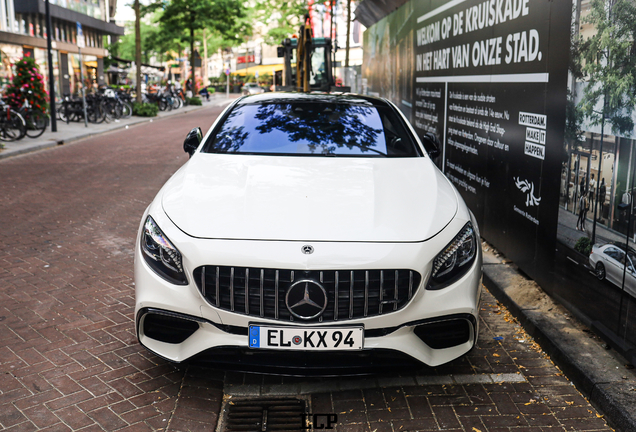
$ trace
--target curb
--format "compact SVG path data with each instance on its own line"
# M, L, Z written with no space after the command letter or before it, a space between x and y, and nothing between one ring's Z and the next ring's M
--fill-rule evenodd
M8 153L4 152L0 152L0 160L7 158L37 151L44 149L55 147L59 145L57 140L50 140L38 144L9 152Z
M636 432L636 380L633 371L625 369L625 364L603 347L599 339L593 339L586 328L575 319L570 318L571 314L562 306L551 300L536 283L530 281L519 273L514 266L498 259L492 254L484 251L485 259L483 269L483 282L486 287L519 321L524 328L535 340L594 407L603 413L610 426L621 432Z

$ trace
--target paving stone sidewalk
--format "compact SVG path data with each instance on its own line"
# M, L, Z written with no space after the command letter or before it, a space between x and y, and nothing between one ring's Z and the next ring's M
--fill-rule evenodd
M480 316L480 336L478 345L466 356L442 367L425 369L412 373L393 373L357 378L326 378L321 379L281 378L248 374L227 373L225 379L225 395L237 400L250 397L296 396L309 398L312 413L334 413L338 415L337 431L395 432L400 431L507 432L610 431L602 415L597 412L527 334L507 310L497 302L489 292L484 291Z

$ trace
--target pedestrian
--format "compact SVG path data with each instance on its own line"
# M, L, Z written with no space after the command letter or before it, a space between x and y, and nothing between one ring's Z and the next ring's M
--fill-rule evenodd
M189 78L188 78L185 84L186 90L186 95L188 98L192 98L193 97L193 93L192 91L193 89L192 84L192 80Z
M586 215L589 209L589 202L587 196L587 191L584 191L581 195L579 201L579 214L577 222L576 230L585 231L585 225Z
M600 220L604 219L604 208L606 197L607 190L604 178L602 178L599 187L599 199L598 201L600 209L600 214L598 218Z
M589 195L590 205L593 206L595 201L596 201L596 185L595 174L592 173L589 181L588 194Z
M205 96L207 102L208 101L210 100L210 95L207 87L203 87L199 92L199 93L201 96Z

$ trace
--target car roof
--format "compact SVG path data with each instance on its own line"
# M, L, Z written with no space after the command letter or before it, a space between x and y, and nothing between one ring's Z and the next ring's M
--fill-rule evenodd
M610 246L612 246L619 249L624 252L625 252L625 244L612 241L609 242L604 244L600 246L600 247L604 248ZM636 255L636 250L630 246L629 245L628 250L632 254Z
M384 99L356 94L342 93L328 93L314 92L310 93L292 92L274 92L262 94L246 96L238 100L237 105L272 103L299 102L345 103L357 105L390 106Z

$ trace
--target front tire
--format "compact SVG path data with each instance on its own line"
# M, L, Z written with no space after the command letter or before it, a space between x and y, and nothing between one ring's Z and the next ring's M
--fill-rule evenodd
M600 262L598 262L595 267L595 274L598 280L602 281L605 279L606 275L606 273L604 265Z
M28 137L32 138L36 138L42 135L46 129L48 125L48 117L46 114L39 112L31 112L28 116L26 120L27 124L26 133Z
M132 115L132 110L133 112L132 106L130 103L124 102L122 105L122 118L126 119L131 117Z
M14 141L18 141L26 136L26 124L23 117L15 111L7 107L6 110L2 114L3 118L0 130L0 140L9 142Z

